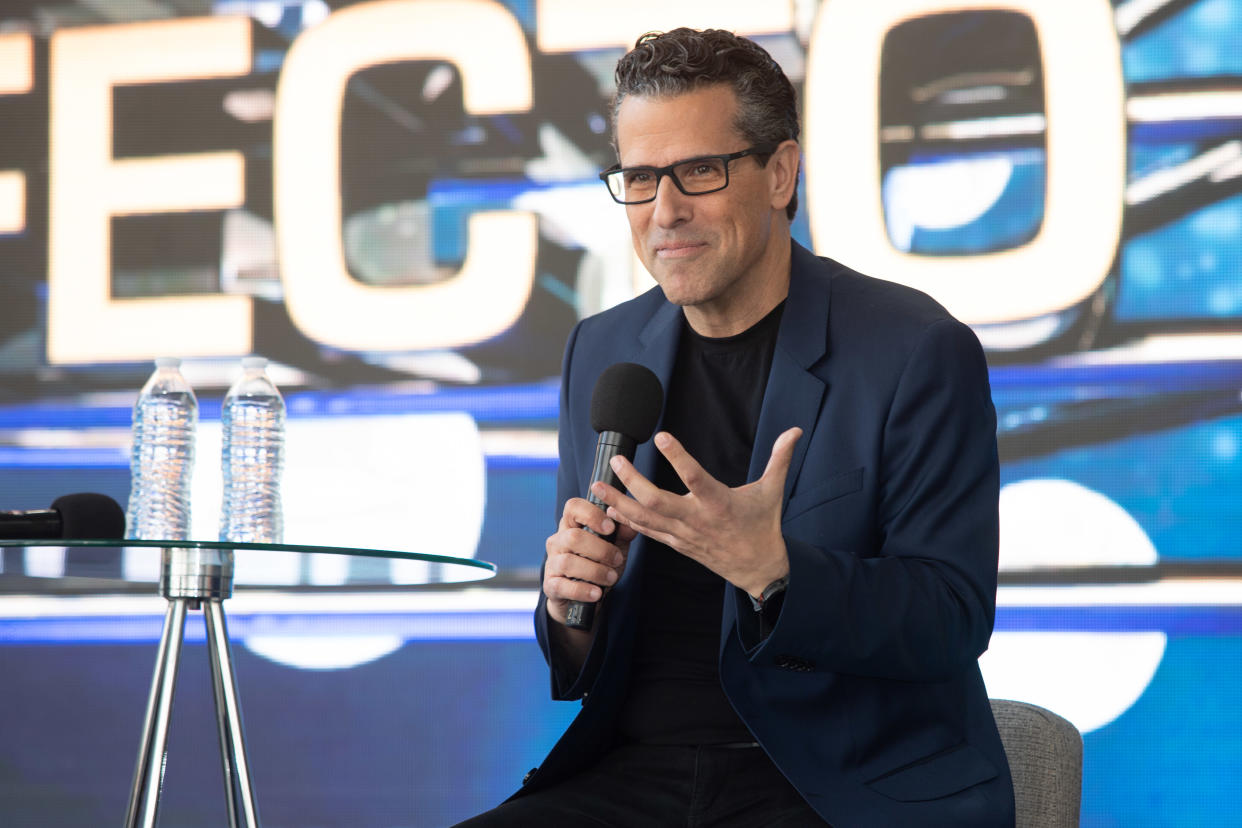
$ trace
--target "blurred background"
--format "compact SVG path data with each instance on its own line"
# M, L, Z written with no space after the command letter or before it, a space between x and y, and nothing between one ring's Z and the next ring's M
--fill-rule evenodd
M265 355L288 403L285 540L474 557L497 564L497 577L480 585L398 586L415 578L390 563L312 566L238 555L238 592L227 604L259 810L266 826L429 826L450 824L506 798L556 739L577 706L552 704L531 621L545 536L554 528L555 426L560 351L574 321L644 291L652 282L632 255L625 218L595 174L613 162L608 119L614 62L644 30L715 26L755 37L783 66L802 95L804 170L794 237L823 256L930 292L977 331L989 355L1002 467L1002 566L996 632L982 665L991 695L1040 703L1071 719L1085 734L1084 826L1242 825L1242 0L795 0L791 2L507 0L7 0L0 9L0 509L43 509L65 492L93 490L128 499L130 409L157 356L179 356L201 403L193 537L215 538L220 498L219 406L245 354ZM89 827L122 819L163 612L150 559L124 549L105 559L62 548L0 550L0 823ZM214 827L225 820L202 620L191 614L171 736L162 825Z

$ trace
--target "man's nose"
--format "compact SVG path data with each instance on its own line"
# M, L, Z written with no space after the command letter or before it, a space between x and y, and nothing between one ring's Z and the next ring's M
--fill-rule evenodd
M671 175L665 175L660 178L653 204L653 219L658 226L667 227L676 226L688 220L692 213L690 198L680 191Z

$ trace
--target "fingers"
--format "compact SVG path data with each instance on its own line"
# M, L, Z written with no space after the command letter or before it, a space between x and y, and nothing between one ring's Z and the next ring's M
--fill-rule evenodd
M573 554L564 554L559 556L549 556L544 574L543 591L550 600L593 602L599 600L603 594L603 588L613 586L619 577L615 569L601 565L584 557Z
M625 499L621 508L609 507L609 513L616 521L636 534L640 534L678 550L682 550L685 546L674 530L679 526L675 521L662 517L637 505L636 501Z
M801 428L793 427L783 432L774 442L771 455L760 480L777 488L783 490L785 479L792 461L795 447L803 433Z
M606 535L617 524L617 539L626 543L638 532L702 564L732 583L741 584L775 569L772 551L778 553L787 570L787 558L779 531L782 495L802 429L795 427L782 432L773 443L763 475L753 483L731 488L708 473L680 442L664 431L655 436L655 444L690 491L682 496L659 488L623 457L613 457L610 466L629 496L619 487L597 482L592 485L592 499L607 505L606 514L582 499L567 503L561 531L550 540L545 593L592 602L599 593L590 586L605 587L614 583L599 568L607 562L577 536L588 534L576 527L581 524ZM589 560L553 562L553 551L572 548L572 554Z
M581 498L573 498L566 503L558 531L546 540L547 556L544 567L543 590L550 600L594 602L602 596L602 588L615 584L625 563L625 553L617 545L587 531L583 526L603 536L618 529L617 542L625 546L633 536L632 530L617 526L599 507Z
M723 485L704 470L677 439L667 432L661 432L654 437L654 443L669 462L689 491L698 496L702 496Z
M615 456L610 462L610 466L631 497L647 503L663 491L637 470L629 460L622 456ZM598 482L592 486L592 492L607 505L613 505L625 499L624 495L614 487Z
M606 516L601 508L581 498L574 498L566 502L560 527L556 533L547 539L546 547L549 558L566 554L607 567L621 567L625 561L625 546L619 537L617 542L610 542L602 536L618 529L618 536L625 527L618 527L614 521ZM567 567L576 568L579 563L571 561L564 564L558 562L556 568L559 573ZM578 571L569 574L580 575ZM550 568L551 562L545 567Z
M612 586L619 578L618 568L624 560L620 552L610 544L580 529L568 530L574 537L568 537L559 532L547 541L548 554L544 568L543 591L551 600L597 601L602 595L602 588ZM577 542L577 550L573 549L567 544Z
M630 498L612 487L597 482L592 493L609 507L608 514L617 520L622 526L677 548L675 538L679 526L693 508L686 498L661 489L636 470L630 461L617 456L611 462L611 468L628 491ZM655 444L688 488L690 495L704 502L719 505L728 488L708 474L680 443L667 432L661 432L654 437Z
M582 498L572 498L565 503L559 529L572 529L584 527L588 528L600 535L610 535L616 528L615 523L606 516L604 510Z
M615 488L598 482L592 487L592 493L608 507L607 514L628 531L635 534L640 533L665 543L660 534L666 532L676 523L676 515L681 509L681 497L658 488L635 470L629 462L617 457L611 465L632 496L626 496Z
M701 498L710 498L724 492L728 488L708 473L701 466L672 435L666 432L661 432L654 437L654 443L671 465L691 494ZM681 497L661 489L636 470L631 462L623 457L614 457L611 462L612 469L633 499L659 515L676 518L681 516L684 510ZM593 493L608 505L621 507L623 496L614 489L600 489L597 483Z

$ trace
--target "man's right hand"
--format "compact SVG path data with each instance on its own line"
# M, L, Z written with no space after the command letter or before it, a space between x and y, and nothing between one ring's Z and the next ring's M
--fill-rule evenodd
M636 534L630 527L618 526L597 506L582 498L573 498L566 502L557 532L547 539L543 585L549 617L564 626L570 601L595 602L603 596L602 587L612 587L624 571L629 546ZM618 530L612 543L583 529L587 527L602 536Z

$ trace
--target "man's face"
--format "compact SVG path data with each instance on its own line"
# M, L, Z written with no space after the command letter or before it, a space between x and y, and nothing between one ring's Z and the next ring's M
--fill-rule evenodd
M686 196L667 176L660 181L655 201L626 207L636 252L671 302L711 316L735 317L738 307L761 294L764 280L771 278L772 263L788 252L788 233L781 233L775 223L783 218L783 210L774 208L774 166L763 167L750 155L729 163L729 184L724 190L700 196ZM622 101L617 116L617 140L621 166L662 166L697 156L732 153L748 148L748 141L733 128L738 103L731 87L714 85L673 97L628 97Z

